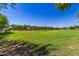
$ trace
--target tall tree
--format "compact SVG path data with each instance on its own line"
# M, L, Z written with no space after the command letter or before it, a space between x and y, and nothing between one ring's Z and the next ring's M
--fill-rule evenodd
M8 20L6 16L0 13L0 30L2 30L4 28L8 27L9 23L8 25ZM11 3L0 3L0 11L5 10L3 9L8 9L8 7L16 8L14 6L17 4Z

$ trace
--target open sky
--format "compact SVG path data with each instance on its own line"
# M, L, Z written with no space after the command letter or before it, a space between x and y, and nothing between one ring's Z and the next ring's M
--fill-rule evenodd
M71 6L72 7L68 9L64 11L64 12L56 8L55 4L51 3L17 3L15 7L16 7L16 10L9 7L9 9L7 10L4 11L6 12L2 11L3 15L4 14L8 17L9 23L10 24L20 24L25 25L23 24L29 25L44 26L48 26L59 27L68 26L79 25L79 21L78 23L79 20L76 16L78 12L79 14L79 5L78 4L74 4Z

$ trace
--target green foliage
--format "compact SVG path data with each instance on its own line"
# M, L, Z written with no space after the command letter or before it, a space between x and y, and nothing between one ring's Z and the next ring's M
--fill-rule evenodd
M56 3L56 7L61 10L63 11L71 7L71 4L69 3Z
M8 21L7 17L2 14L0 14L0 29L7 27L8 27Z

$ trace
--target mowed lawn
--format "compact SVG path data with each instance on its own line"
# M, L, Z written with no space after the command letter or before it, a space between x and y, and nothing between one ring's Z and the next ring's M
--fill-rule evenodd
M50 48L50 52L49 55L56 55L60 56L61 54L61 56L66 55L70 55L68 56L73 55L77 55L75 56L79 55L79 31L77 30L38 30L34 31L36 30L32 31L31 30L27 31L10 31L13 33L9 35L4 38L8 41L16 40L17 41L23 40L21 41L31 42L35 44L39 44L44 45L48 44L52 45L48 48Z

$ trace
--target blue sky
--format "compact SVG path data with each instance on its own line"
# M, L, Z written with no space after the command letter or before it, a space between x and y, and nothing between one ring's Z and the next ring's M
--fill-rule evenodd
M79 20L76 16L78 12L79 14L79 5L78 4L74 4L70 7L72 8L68 8L70 9L64 11L64 12L56 8L55 4L51 3L17 3L16 6L16 10L9 7L8 11L7 9L6 12L2 11L2 13L6 15L8 17L9 23L10 24L22 24L23 25L24 24L29 25L44 26L48 26L59 27L68 26L79 25L78 20Z

